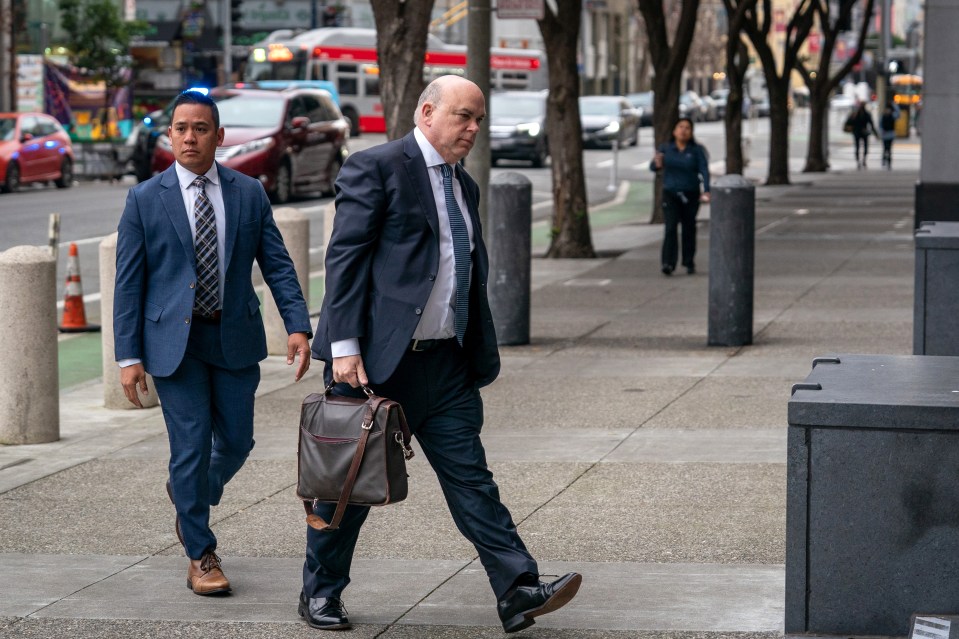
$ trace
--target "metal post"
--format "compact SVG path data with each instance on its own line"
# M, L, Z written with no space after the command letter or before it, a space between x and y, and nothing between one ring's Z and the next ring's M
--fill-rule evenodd
M610 180L607 186L607 191L616 191L618 188L618 139L614 139L612 142L612 162L610 170Z
M469 5L467 44L467 78L477 84L485 96L489 96L490 90L491 8L490 0L470 0ZM489 136L489 118L487 117L483 122L470 154L466 160L466 168L478 185L480 192L480 223L486 230L488 219L487 194L489 186L491 159Z
M16 106L13 101L13 68L12 23L12 5L11 0L0 0L0 111L16 111Z
M507 172L494 177L491 181L489 192L489 256L490 264L488 288L489 301L499 344L515 345L528 344L530 339L531 252L532 182L525 176L515 172Z
M755 187L740 175L722 176L713 182L710 216L709 302L708 319L708 346L739 346L752 344L754 272Z
M57 264L59 249L60 227L60 213L52 213L49 217L49 231L48 236L50 252L54 259L54 263Z
M223 23L223 62L224 84L228 84L232 82L232 18L231 4L230 0L222 0L221 7Z

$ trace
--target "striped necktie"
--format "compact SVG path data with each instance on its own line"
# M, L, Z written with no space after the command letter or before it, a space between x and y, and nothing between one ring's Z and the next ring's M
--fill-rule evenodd
M207 317L212 316L219 306L218 293L218 267L217 236L214 210L204 188L208 180L204 175L194 179L193 185L198 190L194 205L195 221L195 245L197 280L197 287L194 304L194 312Z
M454 196L452 181L452 169L447 163L441 165L446 206L452 237L455 263L456 283L454 330L458 343L462 346L465 335L468 317L469 281L471 264L470 259L470 246L469 235L463 215Z

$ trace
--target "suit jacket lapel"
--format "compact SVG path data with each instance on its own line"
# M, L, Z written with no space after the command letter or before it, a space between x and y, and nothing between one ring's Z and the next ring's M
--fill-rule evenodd
M195 250L193 238L188 216L184 204L175 166L171 166L162 175L160 182L161 187L165 187L159 192L160 199L189 260L195 269Z
M425 161L414 136L412 132L404 138L404 150L407 156L404 165L415 192L426 215L428 223L437 238L439 237L439 227L438 216L431 183Z
M217 164L219 178L225 213L225 240L224 273L228 271L237 236L239 223L239 208L242 203L242 194L232 176L227 175L221 166Z

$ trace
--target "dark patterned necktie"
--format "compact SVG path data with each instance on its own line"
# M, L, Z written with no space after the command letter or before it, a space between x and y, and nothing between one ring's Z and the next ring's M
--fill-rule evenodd
M197 195L194 206L195 220L195 244L197 279L197 287L194 305L194 312L207 317L212 316L218 307L218 267L217 238L215 216L211 202L205 192L205 186L208 180L205 176L200 176L192 183L197 190Z
M454 330L458 343L462 346L468 318L469 280L471 263L470 258L470 244L468 232L464 218L454 196L452 181L452 171L450 166L444 162L441 166L443 178L443 184L447 210L453 243L456 279Z

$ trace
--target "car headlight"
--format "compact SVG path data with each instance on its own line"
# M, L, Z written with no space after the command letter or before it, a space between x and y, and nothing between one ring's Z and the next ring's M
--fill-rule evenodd
M613 121L603 129L603 133L604 132L612 134L618 133L620 129L620 125L618 121Z
M541 131L541 127L539 123L527 123L517 125L517 129L520 133L524 133L532 137L537 137Z
M255 140L242 144L229 147L225 147L221 149L220 158L225 159L270 148L275 144L274 138L270 137Z

